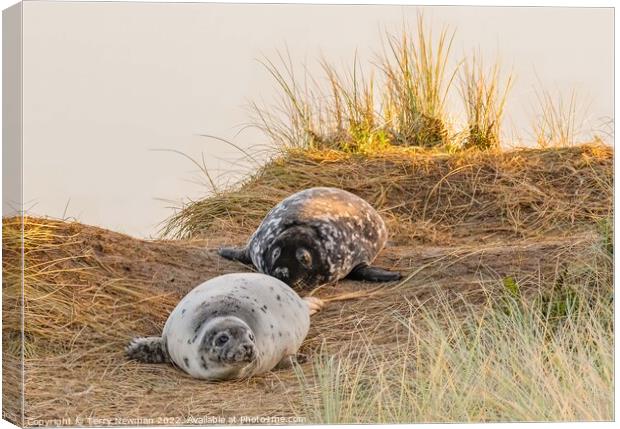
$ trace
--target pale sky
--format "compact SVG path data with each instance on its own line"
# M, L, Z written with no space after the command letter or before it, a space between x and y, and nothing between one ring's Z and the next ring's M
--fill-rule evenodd
M81 221L141 237L156 236L157 225L172 213L168 199L176 203L207 194L204 177L192 163L178 154L153 149L175 149L199 160L203 154L208 168L224 182L233 180L239 168L230 163L241 155L227 144L198 136L210 133L244 147L269 144L257 130L238 131L250 121L248 102L264 100L268 103L276 96L274 82L256 59L275 58L276 52L287 47L295 64L307 63L310 72L318 68L315 60L321 55L339 65L351 64L355 51L363 64L370 62L381 49L381 33L400 31L403 21L415 24L418 8L410 6L247 5L171 3L92 3L26 2L24 7L23 90L24 200L30 215L71 216ZM589 112L590 127L613 115L613 12L612 8L426 7L423 12L435 29L445 24L457 29L453 51L456 58L479 48L484 57L493 60L499 52L504 68L513 72L517 78L506 109L505 131L518 134L527 141L535 98L533 90L538 78L547 89L568 95L575 88ZM457 112L462 108L457 100L449 102L448 109Z

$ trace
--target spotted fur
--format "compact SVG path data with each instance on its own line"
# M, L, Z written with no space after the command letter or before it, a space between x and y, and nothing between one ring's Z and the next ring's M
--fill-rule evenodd
M397 280L401 275L377 268L368 269L386 243L388 235L384 221L372 206L359 197L342 189L319 187L301 191L286 198L271 210L251 237L244 249L222 248L219 255L246 263L250 262L261 272L277 277L293 287L299 284L309 287L338 280L355 271L357 279L376 281ZM308 260L312 263L304 267L300 261Z
M179 302L166 321L161 337L136 338L127 347L127 354L130 358L149 363L170 362L193 377L211 380L221 380L248 377L271 370L281 361L296 353L308 332L311 312L315 312L322 304L311 299L302 299L286 284L273 277L257 273L239 273L224 275L208 280L192 290ZM225 345L217 346L217 338L223 334L229 337Z

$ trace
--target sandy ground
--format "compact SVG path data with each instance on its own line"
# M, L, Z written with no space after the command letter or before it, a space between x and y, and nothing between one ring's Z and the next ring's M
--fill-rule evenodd
M72 335L33 342L33 349L26 357L25 398L26 425L61 423L67 425L224 423L214 417L295 416L300 402L299 384L293 370L279 370L245 381L213 383L193 379L169 365L149 365L126 361L122 349L133 335L158 335L173 304L200 282L221 274L251 270L246 266L220 258L214 251L222 241L230 242L230 237L188 241L144 241L98 228L74 223L51 222L55 232L51 240L59 245L67 245L69 253L85 255L79 264L97 265L97 275L91 282L99 285L113 279L146 286L147 295L139 300L165 296L167 304L159 310L134 314L142 320L130 327L124 321L123 306L133 305L138 298L129 294L117 296L109 313L99 315L109 329L101 330L94 324L84 332L78 324L80 313L87 311L78 294L72 295L69 313L58 321L58 329L67 329ZM540 277L554 278L573 254L582 254L595 238L594 232L586 229L568 236L545 236L534 239L506 238L483 241L475 236L445 245L431 244L408 247L393 243L380 254L377 265L401 271L408 278L403 282L383 285L346 281L322 287L312 293L329 301L325 309L314 316L311 331L300 351L312 358L321 346L336 353L356 347L353 332L363 332L375 347L391 347L399 332L393 316L407 311L409 301L424 306L440 291L467 302L480 303L509 275L518 280L525 293L541 284ZM53 243L34 255L32 263L59 259ZM40 316L34 299L26 305L25 325L37 324ZM9 413L18 398L14 388L17 379L2 391ZM5 366L18 363L15 358L5 353ZM73 262L57 262L56 267L70 270ZM305 373L311 374L311 362L301 365ZM304 296L312 291L299 291ZM97 300L97 293L88 299Z

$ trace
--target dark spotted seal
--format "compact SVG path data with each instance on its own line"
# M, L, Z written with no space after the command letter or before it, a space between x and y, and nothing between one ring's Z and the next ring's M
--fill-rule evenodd
M287 285L275 278L259 273L237 273L216 277L199 285L185 296L171 313L164 327L162 337L143 337L132 340L125 351L129 358L149 363L171 362L193 377L211 380L221 380L247 377L266 372L277 366L286 366L298 350L308 332L310 323L309 315L321 309L322 301L311 297L302 299Z
M218 251L221 256L255 266L259 271L278 278L291 286L301 285L309 287L338 280L345 277L357 280L380 281L391 281L401 279L401 274L370 266L387 241L387 230L383 219L366 201L349 192L334 188L318 187L305 190L292 195L282 201L271 210L251 237L246 247L241 249L223 248Z

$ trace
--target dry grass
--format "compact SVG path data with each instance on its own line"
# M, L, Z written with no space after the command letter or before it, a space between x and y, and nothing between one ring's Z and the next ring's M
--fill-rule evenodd
M171 366L145 365L126 361L121 350L131 336L157 334L176 301L199 282L221 274L248 269L218 257L215 252L220 238L208 241L142 241L94 227L26 217L24 228L27 246L25 254L25 302L24 345L20 343L20 327L14 315L20 298L16 263L20 248L18 219L3 220L4 318L3 331L6 374L14 373L22 345L25 359L25 416L27 425L50 424L50 419L65 419L62 424L118 424L142 417L145 424L200 422L192 419L207 416L300 416L308 422L329 420L322 415L325 402L313 402L313 391L321 391L331 374L315 381L317 367L311 361L295 371L278 371L246 381L214 384L192 379ZM491 313L495 301L488 298L505 293L506 278L513 279L527 303L546 290L567 284L566 269L580 260L595 261L599 237L592 230L566 237L545 237L484 245L477 243L446 246L392 247L381 254L379 264L411 273L404 282L379 288L357 282L344 281L313 292L328 301L328 307L314 318L312 329L301 350L316 360L349 358L356 371L341 373L341 402L347 403L347 412L337 403L328 402L337 412L334 421L458 420L465 416L462 406L450 414L441 414L451 404L436 398L458 399L466 387L464 378L457 378L459 368L467 363L465 350L458 349L439 360L409 353L409 345L425 353L439 353L452 344L450 331L477 308ZM383 394L398 383L387 370L396 355L398 364L417 365L403 387L406 396L379 396L376 390L370 391L373 406L361 413L347 392L357 370L361 379L379 383ZM474 386L482 393L495 396L496 401L508 401L512 396L507 375L501 390L492 383ZM591 388L597 393L589 399L605 400L608 377L594 378L583 378L579 388ZM5 411L19 411L17 385L7 385L4 392ZM472 412L468 407L470 420L522 418L524 414ZM591 416L605 418L606 401L593 408ZM484 354L494 349L493 330L485 338ZM593 356L582 350L580 372ZM453 347L483 346L465 339ZM585 414L563 415L553 418L589 417ZM420 412L410 409L412 402L426 409ZM454 375L454 386L444 384L450 374ZM532 337L532 345L544 346L538 337ZM595 331L606 339L608 329ZM397 412L398 400L408 404ZM590 278L584 270L576 279ZM436 327L419 324L436 321ZM436 362L435 370L424 363ZM377 365L387 371L376 373ZM423 316L427 310L435 319ZM486 360L487 368L495 361ZM602 369L608 371L608 360Z
M434 242L445 243L473 236L477 240L502 236L535 236L545 233L576 228L582 223L591 223L610 215L613 155L609 147L597 143L569 148L556 148L547 150L523 149L506 152L498 151L483 152L468 151L449 154L405 148L395 148L362 156L335 151L290 151L267 164L238 187L186 205L171 218L163 231L165 235L176 238L207 237L225 230L229 237L247 235L254 230L268 210L287 195L312 186L332 186L348 190L361 196L378 209L387 220L395 242Z
M62 223L26 218L24 233L23 307L25 316L23 323L26 346L23 353L26 359L48 353L75 355L75 359L97 357L100 353L118 348L118 332L132 332L151 327L144 321L171 310L175 304L175 297L168 293L154 296L148 282L128 280L123 273L112 269L98 257L98 248L90 248L87 238L75 226L73 235ZM10 266L19 247L19 236L11 223L5 222L4 229L5 271L5 292L10 299L21 295L19 272ZM5 328L11 332L20 332L19 320L10 317L4 320ZM117 302L128 299L130 303L119 306ZM110 311L113 307L114 317L110 319ZM142 314L143 318L136 318L136 314ZM93 348L94 343L100 344Z
M82 224L33 218L24 218L24 343L20 321L22 225L19 218L3 219L3 345L6 382L2 392L7 415L19 422L22 389L18 370L23 352L25 416L27 425L50 424L50 419L65 419L61 424L126 424L140 417L142 423L199 423L202 416L299 416L308 421L461 421L552 419L610 419L611 336L609 296L610 262L601 262L600 252L613 252L610 224L603 221L611 214L612 152L607 146L587 145L553 150L466 152L452 155L406 149L363 156L333 152L289 152L287 157L274 160L239 188L191 205L177 217L172 230L185 240L144 241ZM197 283L221 274L249 270L244 266L219 258L214 250L223 243L242 243L274 203L292 191L314 185L340 186L357 193L379 207L392 229L391 245L380 254L377 264L409 274L401 284L377 286L345 280L311 292L329 302L325 310L317 315L301 351L314 359L294 371L277 371L245 381L215 384L191 379L171 366L144 365L126 361L121 349L133 335L157 335L174 304ZM495 297L503 296L518 296L518 306L509 312ZM543 304L552 309L555 320L541 319ZM575 297L592 305L572 311ZM553 326L561 326L554 336L541 336ZM488 374L484 379L472 379L471 374ZM583 297L584 288L599 294ZM604 225L602 242L597 225ZM468 326L481 328L466 332Z

